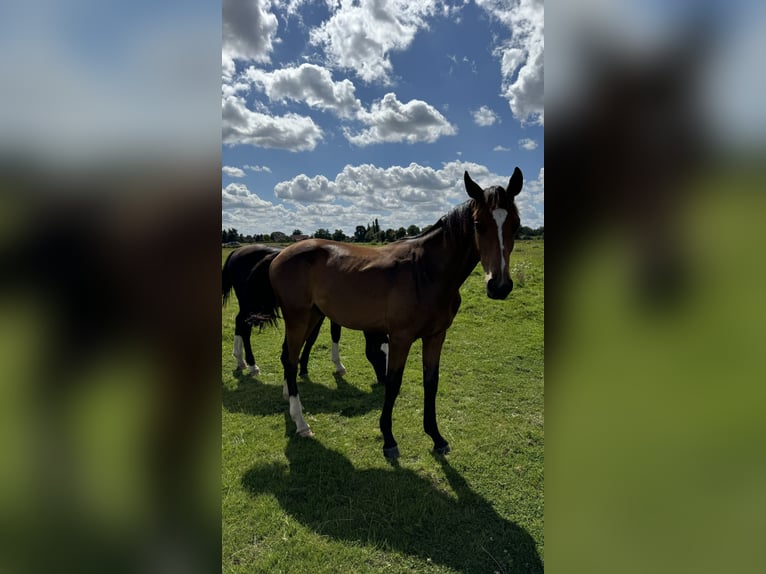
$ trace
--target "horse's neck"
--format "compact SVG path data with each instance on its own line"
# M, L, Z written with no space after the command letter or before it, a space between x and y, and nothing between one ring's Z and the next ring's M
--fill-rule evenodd
M446 290L457 291L473 270L479 261L479 254L473 238L454 233L449 233L442 228L424 238L424 255L431 274L438 275L439 282Z

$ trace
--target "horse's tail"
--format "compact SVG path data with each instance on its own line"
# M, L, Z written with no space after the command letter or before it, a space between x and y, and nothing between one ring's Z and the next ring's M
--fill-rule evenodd
M247 279L247 289L252 297L253 310L246 319L247 322L262 329L266 326L275 326L279 317L277 300L269 276L270 264L279 253L278 251L269 254L264 257L254 266Z
M235 251L232 251L228 256L224 264L222 271L222 306L225 307L228 301L233 284L229 263L231 258Z

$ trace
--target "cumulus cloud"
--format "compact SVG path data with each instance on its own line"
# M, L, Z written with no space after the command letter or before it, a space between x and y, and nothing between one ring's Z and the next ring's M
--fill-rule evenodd
M499 119L496 113L487 106L481 106L480 108L471 112L475 123L480 126L484 127L493 125Z
M525 181L522 193L517 196L516 201L521 217L521 224L528 227L537 228L544 225L544 167L539 170L536 179L528 179Z
M246 185L241 183L231 183L222 189L222 208L224 211L228 209L237 208L257 209L262 210L274 207L272 203L261 199L257 194L250 192Z
M329 181L326 177L321 175L310 178L304 174L301 174L286 182L281 182L276 185L274 189L275 195L280 198L301 202L329 202L334 200L334 193L335 183Z
M269 11L271 0L223 0L222 11L222 51L224 62L224 78L229 69L233 75L233 59L261 62L269 62L278 25L277 17Z
M531 151L537 148L538 146L537 142L533 139L529 138L523 138L518 141L519 147L528 151Z
M245 172L240 168L232 166L222 166L222 172L228 176L233 177L240 178L245 177Z
M331 111L341 118L350 118L356 115L361 109L361 104L355 96L355 88L352 82L347 79L337 82L333 81L330 71L320 66L308 63L304 63L298 67L289 67L268 72L251 67L246 70L244 77L265 93L271 101L282 101L289 100L306 103L310 107Z
M477 4L511 30L511 39L497 48L495 52L500 59L502 79L502 94L508 101L514 117L521 121L543 125L544 121L543 95L544 89L544 0L513 0L509 10L508 0L476 0Z
M322 131L310 118L292 113L281 116L273 116L248 109L243 98L235 96L223 97L222 106L222 140L224 144L229 145L248 144L261 147L285 149L291 151L308 151L313 150L322 138Z
M493 148L493 151L498 152L505 152L510 151L510 149L501 145L498 145Z
M456 205L468 199L463 182L463 172L467 170L481 186L506 185L511 174L495 174L484 165L463 161L452 161L435 168L414 163L404 166L381 167L370 164L346 165L332 180L320 175L312 177L302 174L275 185L275 194L287 203L276 205L263 201L241 184L233 183L223 189L223 227L235 227L244 233L265 233L277 230L288 231L296 227L308 232L321 228L342 229L348 234L352 234L356 225L363 225L378 217L382 228L408 227L411 223L421 227L434 223ZM536 180L527 180L517 200L523 224L532 227L543 225L544 172L541 168Z
M275 189L277 196L307 202L328 202L338 199L348 202L360 213L372 215L387 214L385 225L389 227L408 226L413 223L421 225L434 222L456 204L467 199L463 181L463 171L468 170L473 177L494 179L496 184L501 184L505 176L493 176L485 166L470 162L455 161L444 164L440 170L412 163L407 166L394 166L383 168L370 164L346 165L332 182L322 176L310 178L302 174L290 180L278 183Z
M423 101L414 99L406 103L399 102L394 93L387 93L381 100L372 104L369 111L358 112L357 119L370 127L356 134L347 129L343 131L349 142L360 147L376 143L391 142L405 142L409 143L424 142L432 143L442 136L457 134L457 129L447 121L441 113L432 106Z
M389 59L390 52L404 50L410 45L418 30L427 26L426 18L435 13L435 0L361 0L357 5L350 2L328 2L328 6L335 10L331 18L310 32L311 43L323 47L330 65L335 67L353 70L363 81L390 83L391 63Z

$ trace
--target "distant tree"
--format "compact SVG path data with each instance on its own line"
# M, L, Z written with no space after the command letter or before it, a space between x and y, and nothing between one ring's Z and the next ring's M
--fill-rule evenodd
M421 230L418 226L413 224L408 227L406 231L407 236L414 236L419 234Z
M340 229L336 229L334 233L332 235L332 239L336 241L346 241L347 237L344 232Z
M544 239L544 227L542 227L535 229L526 226L522 226L517 230L516 238L524 240L527 239Z
M238 241L242 241L243 239L239 232L234 228L230 228L227 230L222 230L222 243L225 243Z
M392 242L396 240L397 238L396 231L392 229L387 229L385 232L385 241L388 242Z
M396 230L395 234L395 238L398 239L404 238L407 234L407 230L403 227L401 227Z
M271 233L270 237L272 242L289 242L290 238L284 233L280 231L276 231Z
M363 226L358 225L355 229L354 236L354 242L362 242L366 241L367 228Z
M332 239L332 237L330 233L327 229L321 228L314 233L314 237L320 239Z
M299 229L294 229L291 235L303 235L303 232Z
M431 225L427 225L421 229L420 232L421 233L425 233L433 226Z

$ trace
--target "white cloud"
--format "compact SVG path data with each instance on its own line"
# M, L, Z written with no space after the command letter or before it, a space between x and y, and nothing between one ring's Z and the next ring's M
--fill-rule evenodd
M326 177L321 175L310 178L304 174L301 174L288 181L279 183L275 186L274 191L275 195L279 198L301 202L328 202L333 201L335 184L329 181Z
M222 11L222 53L224 57L224 76L232 64L227 64L227 60L239 59L248 61L269 62L278 25L277 17L269 11L271 0L223 0Z
M487 106L481 106L478 110L474 110L471 112L475 123L480 126L484 127L493 125L499 119L496 113Z
M328 110L343 118L350 118L356 115L361 109L361 104L355 96L355 88L352 82L347 79L335 83L329 70L314 64L305 63L297 67L290 67L268 72L251 67L245 72L244 77L252 82L256 87L265 92L271 101L280 101L291 100L305 103L311 107Z
M272 203L261 199L257 194L250 192L246 185L241 183L231 183L222 189L222 211L235 208L242 208L262 210L274 207Z
M389 52L405 50L411 43L419 29L427 26L426 18L435 13L436 2L432 0L361 0L356 4L349 1L339 2L328 2L329 7L335 10L331 18L310 32L311 43L324 48L329 64L335 67L353 70L363 81L389 83L392 67L389 57Z
M520 213L522 225L533 228L537 228L544 225L544 167L539 170L537 179L525 181L522 193L517 196L516 203Z
M498 145L493 148L493 151L498 152L505 152L510 151L510 149L501 145Z
M256 172L266 172L271 173L272 171L270 167L266 166L254 165L250 165L246 164L244 167L245 169L250 170Z
M477 4L499 21L508 26L511 32L511 39L494 51L501 58L502 94L508 101L514 117L525 123L544 124L543 94L544 90L544 5L543 0L513 0L511 7L506 0L476 0Z
M347 165L331 180L320 175L313 177L302 174L277 184L275 190L277 196L286 200L286 204L275 205L260 199L241 184L229 184L223 191L223 227L235 227L244 233L269 233L276 230L288 232L297 227L309 234L321 227L333 230L342 228L347 235L352 234L356 225L365 225L377 217L383 229L405 227L414 224L421 227L432 224L458 204L468 199L463 182L463 173L466 169L481 186L506 185L511 174L496 175L483 165L464 161L453 161L444 164L438 169L413 163L406 166L379 167L371 164ZM516 199L524 226L537 227L543 224L544 172L541 168L537 179L525 182L522 192Z
M528 151L531 151L537 148L538 146L537 142L533 139L529 138L523 138L518 141L519 147Z
M372 104L369 111L362 111L356 117L370 127L357 134L352 133L348 128L343 131L346 137L353 145L362 146L385 142L405 142L409 143L422 142L432 143L442 136L457 134L457 129L447 121L441 113L432 106L423 101L413 99L406 103L399 102L394 93L387 93L381 101Z
M222 166L222 172L228 176L232 177L241 178L246 176L245 172L240 168L232 166Z
M322 138L322 131L310 118L292 113L281 116L273 116L248 109L243 98L232 96L222 98L222 140L224 144L229 145L248 144L261 147L285 149L292 151L308 151L313 150Z

